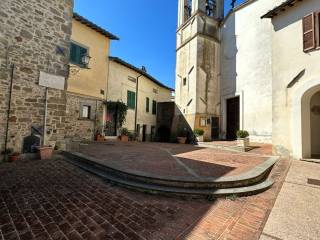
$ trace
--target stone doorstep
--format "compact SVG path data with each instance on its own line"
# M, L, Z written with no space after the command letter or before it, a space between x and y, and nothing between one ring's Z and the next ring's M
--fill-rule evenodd
M104 168L130 176L130 175L137 178L144 178L154 180L158 180L164 182L197 183L226 184L236 182L243 182L253 180L260 177L264 175L278 162L279 158L274 156L270 158L264 162L250 170L244 173L238 175L214 178L215 177L205 177L197 179L193 178L193 179L182 177L168 177L164 179L163 176L154 175L150 175L144 172L128 170L129 171L125 171L109 164L110 165L99 163L99 160L93 157L89 156L76 152L69 152L63 151L62 154L67 157L76 158L77 160L81 159L95 164Z
M188 197L195 198L205 198L209 199L213 198L230 196L248 196L260 193L265 191L272 187L274 183L272 180L266 180L261 183L254 185L243 187L236 188L218 189L188 189L180 187L166 187L154 184L134 182L108 175L102 170L97 169L92 166L88 164L87 165L77 162L72 161L73 164L86 171L96 175L108 181L129 189L135 190L146 193L153 194L160 194L166 196Z
M320 159L301 159L301 161L309 162L314 163L320 164Z
M205 147L209 148L218 149L226 150L234 152L249 152L254 149L256 149L253 147L245 147L237 145L230 146L221 144L215 144L217 143L211 144L207 144L204 142L202 142L197 145L200 147Z

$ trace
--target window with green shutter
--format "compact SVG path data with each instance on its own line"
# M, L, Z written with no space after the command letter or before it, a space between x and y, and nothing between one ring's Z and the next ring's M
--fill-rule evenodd
M70 50L70 61L72 64L76 64L81 66L84 67L82 63L82 57L88 54L88 49L85 48L78 45L74 43L71 43Z
M157 111L157 102L153 100L152 107L152 114L155 115L156 115Z
M146 99L146 112L149 113L149 109L150 101L148 97Z
M129 109L135 109L135 107L136 97L135 92L129 91L127 91L127 105Z

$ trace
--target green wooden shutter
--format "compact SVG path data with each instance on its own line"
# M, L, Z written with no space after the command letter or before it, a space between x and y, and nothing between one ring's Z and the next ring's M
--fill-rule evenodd
M134 92L132 92L132 106L134 110L136 106L134 105L136 105L135 101L136 103L136 96Z
M70 62L75 63L77 62L77 46L75 44L71 43L70 50Z
M128 108L133 109L135 109L135 104L136 98L135 100L136 96L135 98L135 93L130 91L127 91L127 104Z
M85 48L73 43L71 43L70 50L70 62L76 64L82 65L82 57L88 53L88 50Z

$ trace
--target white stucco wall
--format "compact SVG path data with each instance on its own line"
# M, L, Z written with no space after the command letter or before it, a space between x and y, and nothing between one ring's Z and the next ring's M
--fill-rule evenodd
M171 102L171 91L158 85L146 77L143 76L139 78L138 101L136 105L138 107L137 122L141 127L141 133L142 131L142 126L147 124L147 134L151 134L151 126L156 126L156 115L152 115L152 102L154 99L157 103L160 102ZM113 61L109 61L108 95L107 93L107 97L108 101L121 101L127 104L127 91L136 92L136 84L128 79L128 77L137 78L141 74L133 70ZM127 113L126 121L123 127L128 128L129 131L134 131L135 129L134 123L135 119L135 109L129 109ZM146 112L146 100L147 96L150 100L149 105L149 113ZM159 92L157 93L153 92L155 88Z
M283 154L292 154L295 158L310 157L311 153L310 118L310 99L320 86L320 69L318 63L320 59L320 51L318 50L307 53L303 52L302 23L302 18L309 13L320 10L320 1L316 0L309 0L298 3L272 19L273 26L272 51L273 56L272 60L273 64L273 143L276 151ZM288 84L303 70L305 70L304 75L292 87L288 88Z
M226 132L226 100L236 96L240 96L240 128L249 131L251 136L251 141L271 142L272 134L272 46L271 42L272 38L272 25L270 20L261 19L261 16L277 5L281 0L258 0L248 5L233 12L226 20L221 30L221 106L223 119L222 126L222 130Z

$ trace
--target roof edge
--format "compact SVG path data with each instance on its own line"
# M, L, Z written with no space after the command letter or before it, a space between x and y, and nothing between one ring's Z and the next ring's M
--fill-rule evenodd
M110 38L112 40L120 40L117 36L113 34L99 26L87 19L79 14L75 12L73 14L73 19L74 19L87 26L99 33L105 36L106 37Z
M169 87L162 83L158 80L154 78L154 77L138 68L131 64L118 57L110 56L109 55L109 60L113 61L126 67L130 68L130 69L135 71L149 79L156 84L161 87L162 87L171 91L175 91L175 89Z
M304 1L302 0L287 0L281 4L278 6L277 6L262 16L261 15L261 19L267 18L271 18L271 19L276 16L281 12L282 12L286 11L288 7L292 7L297 3Z

